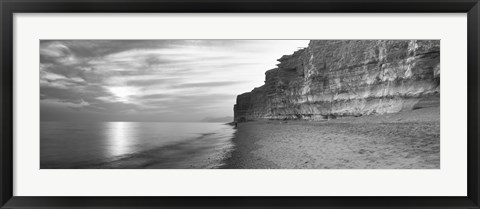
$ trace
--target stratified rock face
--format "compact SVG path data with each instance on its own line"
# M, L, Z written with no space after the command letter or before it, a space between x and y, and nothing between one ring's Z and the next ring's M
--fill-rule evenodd
M250 92L239 95L234 110L236 121L242 121L260 119L326 119L332 117L391 113L413 109L425 100L438 102L440 91L440 40L312 40L307 48L297 51L291 55L285 55L279 59L278 68L267 71L264 85L255 89Z

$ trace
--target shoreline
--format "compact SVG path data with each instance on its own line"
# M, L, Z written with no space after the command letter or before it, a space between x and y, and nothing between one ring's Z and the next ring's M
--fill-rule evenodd
M262 140L249 134L249 132L243 131L238 129L239 125L234 129L237 129L233 136L232 141L234 145L229 157L225 160L225 164L219 168L226 169L265 169L280 168L272 162L266 159L262 158L257 158L253 155L251 153L261 148L263 146L256 143L257 141Z
M238 123L237 130L232 140L235 147L223 168L230 169L362 169L440 169L440 107L428 107L414 110L390 114L343 118L325 121L314 121L292 120L281 121L275 120L263 120Z

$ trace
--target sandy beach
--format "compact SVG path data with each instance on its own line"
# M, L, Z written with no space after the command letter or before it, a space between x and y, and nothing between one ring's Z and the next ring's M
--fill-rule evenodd
M440 169L440 107L430 107L391 114L343 118L325 121L278 121L274 120L239 123L234 138L235 149L224 168L242 168L253 169L272 168L295 169Z

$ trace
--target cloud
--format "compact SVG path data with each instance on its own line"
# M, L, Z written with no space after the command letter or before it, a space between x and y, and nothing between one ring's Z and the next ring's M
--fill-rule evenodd
M212 87L218 87L236 85L241 83L245 83L242 81L221 81L217 82L210 82L192 83L186 83L173 86L176 88L193 88Z
M173 79L163 78L154 78L150 79L132 79L127 81L126 84L126 85L139 86L150 86L164 84L174 82L174 80Z
M143 95L136 98L141 99L146 99L144 100L153 99L159 99L170 98L174 95L170 94L149 94L147 95Z
M246 92L263 83L265 71L275 67L278 58L285 54L290 54L299 47L305 47L309 41L275 40L271 41L265 40L41 40L40 45L40 93L42 118L60 120L64 114L66 120L73 115L89 120L144 120L148 121L165 120L193 120L209 117L220 117L232 115L232 106L235 102L236 95ZM59 115L55 114L55 110L63 113Z
M112 96L112 94L108 92L108 90L101 86L92 85L86 86L77 86L70 88L60 88L55 85L41 85L40 90L41 100L47 100L47 99L63 101L72 103L76 103L82 100L90 102L95 103L98 97L103 97Z

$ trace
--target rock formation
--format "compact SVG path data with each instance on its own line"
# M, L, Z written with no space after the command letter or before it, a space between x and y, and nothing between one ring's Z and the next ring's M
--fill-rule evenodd
M362 115L391 113L419 108L426 105L439 105L440 85L440 40L311 40L308 47L279 58L278 67L267 71L264 85L254 89L250 92L239 95L234 108L234 117L237 122L260 119L325 119L343 116L358 116Z

